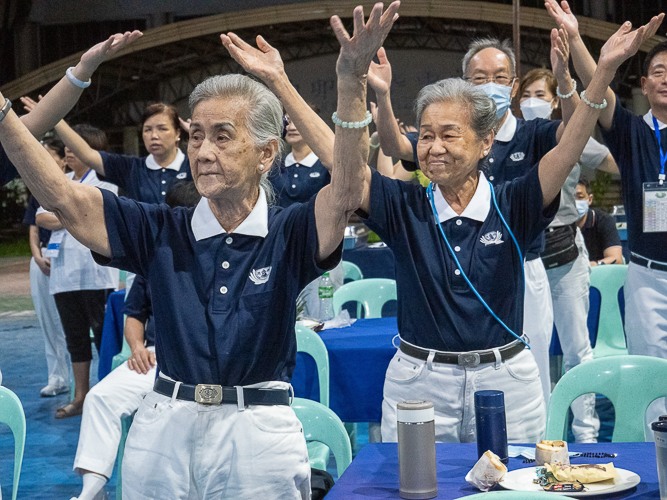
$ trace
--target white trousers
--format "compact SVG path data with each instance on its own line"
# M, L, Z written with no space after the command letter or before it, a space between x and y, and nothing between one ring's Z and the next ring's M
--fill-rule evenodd
M646 268L630 262L624 286L625 310L625 329L629 354L667 358L667 272ZM647 411L645 433L648 441L653 441L653 432L650 428L650 423L657 420L660 415L667 414L667 405L665 399L659 399L652 404Z
M193 402L177 400L151 391L142 401L127 438L122 473L123 499L204 499L208 500L229 499L310 499L310 468L302 426L289 406L265 406L253 405L240 412L237 405L203 405ZM249 387L288 388L289 384L281 382L268 382Z
M436 442L474 442L476 438L476 428L474 408L474 392L481 390L500 390L504 392L508 441L518 443L534 443L543 438L546 424L546 409L543 397L538 368L530 351L525 349L515 357L498 363L485 363L473 368L467 368L452 364L434 363L429 367L427 362L407 355L399 350L391 361L386 374L382 407L382 442L397 442L396 416L396 404L408 400L427 400L434 403Z
M577 259L570 263L547 271L553 304L553 315L563 353L563 369L565 373L579 364L593 359L587 323L589 307L590 263L583 237L577 228L576 242L579 252ZM587 394L576 399L572 404L573 418L572 429L577 442L589 442L597 440L600 423L595 410L595 394Z
M45 344L45 350L48 374L48 384L58 387L70 386L70 357L68 352L63 328L53 295L49 294L49 281L50 277L45 275L40 269L33 257L30 262L30 276L31 294L39 324L44 334Z
M549 357L549 351L553 330L553 309L549 281L542 260L539 258L524 262L525 285L524 304L524 320L523 333L529 337L531 351L538 366L545 404L548 406L551 389Z
M136 411L145 395L152 390L156 374L156 368L152 368L147 374L141 374L129 369L127 361L106 376L90 390L85 399L78 444L73 470L80 474L85 470L91 471L109 478L113 470L121 437L121 419Z

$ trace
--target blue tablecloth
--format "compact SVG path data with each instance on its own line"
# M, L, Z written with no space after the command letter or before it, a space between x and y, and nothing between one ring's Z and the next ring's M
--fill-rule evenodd
M360 319L348 328L325 330L320 335L328 350L330 366L330 408L345 422L380 422L383 385L386 371L390 361L397 349L392 345L392 338L398 333L396 317L374 319ZM309 355L298 353L297 364L292 382L296 396L319 401L319 392L314 360Z
M397 445L391 443L365 445L331 491L327 495L327 500L353 500L387 498L399 498L398 491L399 487ZM656 464L655 447L654 443L605 443L603 444L570 444L570 450L588 453L618 453L617 458L572 458L572 464L613 462L616 467L633 471L640 475L642 481L638 486L627 491L611 495L599 496L594 498L633 499L660 499ZM445 443L436 445L436 452L438 483L438 499L454 499L475 494L480 492L464 481L464 477L477 461L477 449L475 443L465 444L456 444ZM521 458L511 458L509 464L509 471L532 466Z
M343 254L343 260L351 262L357 265L361 270L365 279L372 278L380 278L395 279L394 258L393 253L387 246L382 247L362 247L355 249L345 250Z
M105 313L105 317L101 342L101 349L99 354L98 375L99 380L103 379L111 370L113 357L122 350L123 334L124 329L123 320L123 314L125 294L125 289L111 293L108 299Z

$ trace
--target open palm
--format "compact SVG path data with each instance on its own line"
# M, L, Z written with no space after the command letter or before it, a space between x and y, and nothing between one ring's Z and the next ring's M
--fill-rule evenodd
M550 55L553 73L557 76L557 78L565 76L568 72L569 56L569 50L568 35L564 28L558 29L552 29L551 36L551 51Z
M375 92L381 94L388 92L391 85L392 75L392 69L386 55L385 49L382 46L377 53L379 64L372 61L370 64L368 75L368 82Z
M103 62L111 58L122 49L135 40L142 36L142 32L135 30L136 31L115 34L105 41L97 44L83 54L81 61L91 73Z
M598 64L607 66L614 69L618 68L623 62L635 54L643 43L648 39L655 34L664 17L664 13L653 17L649 23L632 32L632 26L630 22L624 23L615 34L610 37L601 50L599 62Z
M578 34L578 22L571 9L567 1L562 1L560 5L557 0L545 0L545 6L548 12L555 21L557 25L565 29L571 37Z
M237 35L231 32L226 35L220 35L223 44L234 60L242 66L244 70L254 75L263 80L274 77L284 72L284 65L278 50L273 47L261 36L257 36L256 40L258 49L247 43Z

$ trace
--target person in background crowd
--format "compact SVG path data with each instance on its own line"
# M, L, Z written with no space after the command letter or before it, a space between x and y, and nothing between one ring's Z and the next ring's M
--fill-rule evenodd
M591 266L623 263L621 240L613 217L599 208L590 208L594 198L587 180L580 179L576 188L576 201L578 213L580 217L577 224L583 235L590 261Z
M576 224L579 217L575 202L575 190L582 166L617 171L616 165L607 148L590 137L581 157L570 173L561 191L561 198L558 212L545 233L545 248L541 254L549 282L554 314L554 323L558 332L563 352L563 370L567 371L581 363L593 359L587 324L589 302L590 266L584 240ZM519 87L520 106L525 120L551 119L554 112L560 115L560 102L556 77L549 69L537 68L528 72L521 80ZM595 394L578 397L572 405L573 416L572 429L577 442L596 442L600 423L595 411ZM551 342L551 335L549 335L545 350L539 353L533 349L533 353L537 358L547 406L551 390L549 355L548 348ZM566 33L563 39L567 42Z
M36 215L37 225L52 231L47 256L51 255L51 273L49 285L50 291L54 298L65 334L67 346L71 358L75 387L74 400L57 410L55 415L57 419L68 418L82 413L84 400L89 389L90 364L92 359L91 340L90 335L91 329L98 352L100 347L106 301L108 293L118 287L119 273L117 269L101 266L95 263L89 250L80 243L63 225L56 215L40 207ZM66 174L72 183L96 187L117 194L118 186L98 180L95 172L90 169L66 147L66 164L73 171ZM89 125L76 125L75 131L96 149L105 150L108 145L106 135L103 131Z
M30 264L30 276L31 294L38 321L44 334L48 379L47 385L40 390L41 397L52 397L69 391L70 364L64 332L53 296L50 292L49 284L50 278L50 259L44 256L51 235L51 231L37 226L35 218L40 203L31 195L24 217L23 223L29 226L29 238L32 257ZM65 172L66 167L64 146L61 141L53 139L47 139L42 142L44 146L59 167Z
M85 399L79 439L74 465L75 472L82 476L83 488L77 500L103 500L107 497L103 488L112 474L121 437L122 418L132 415L139 407L143 397L151 391L156 375L155 340L155 327L152 310L150 289L145 279L137 274L124 303L124 312L126 319L124 335L131 351L130 357L92 388ZM176 181L168 190L165 202L172 208L179 206L195 207L201 198L193 181Z
M667 48L667 42L660 42L647 53L643 63L642 91L648 100L651 109L643 116L638 116L623 107L620 100L612 90L608 89L605 97L609 106L602 111L599 118L603 138L619 166L624 204L627 217L628 244L631 256L624 288L625 306L625 331L629 353L667 358L667 235L667 223L650 214L656 209L650 205L660 203L667 195L664 151L667 146ZM567 2L560 4L555 0L546 0L547 9L556 22L567 30L571 42L573 63L579 77L586 86L596 70L596 64L579 34L578 23ZM667 413L665 398L653 403L647 412L647 423L657 420L658 415ZM647 424L645 430L646 438L652 440L652 432ZM630 29L630 22L623 25Z

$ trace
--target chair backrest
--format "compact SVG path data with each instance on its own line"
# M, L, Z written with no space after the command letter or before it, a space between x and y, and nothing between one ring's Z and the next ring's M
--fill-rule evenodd
M305 440L310 441L318 441L329 447L334 454L339 478L352 461L352 452L349 438L344 426L340 419L332 410L321 404L311 400L299 398L294 398L292 407L303 426Z
M500 499L543 500L548 498L554 499L554 493L534 491L536 492L520 491L490 491L465 497L466 499ZM572 497L564 496L558 493L558 498L574 498Z
M550 397L547 421L546 440L565 440L568 409L573 401L582 394L597 393L605 395L614 405L615 421L612 442L640 442L645 440L644 432L647 407L656 399L667 396L667 359L646 356L620 355L596 359L578 365L563 375L554 389Z
M353 301L361 303L364 308L366 318L380 318L382 314L382 308L385 303L391 300L396 300L396 281L389 279L365 279L348 283L342 286L334 292L333 305L335 314L339 313L346 302Z
M345 261L343 259L342 263L344 274L344 280L348 280L355 281L363 279L363 274L360 268L355 264L351 262Z
M628 265L605 265L593 267L590 278L590 286L599 290L601 296L600 311L596 345L593 352L595 358L599 358L612 355L627 354L627 350L622 319L618 299L619 290L624 286Z
M328 407L329 405L329 382L330 378L329 371L329 363L328 352L324 343L318 334L312 330L304 326L298 324L295 326L297 345L297 351L303 352L308 354L314 359L316 364L319 384L320 403Z
M16 500L20 474L25 446L26 428L26 422L23 407L18 397L11 390L0 386L0 422L8 425L13 433L15 444L13 485L12 496L12 500Z

